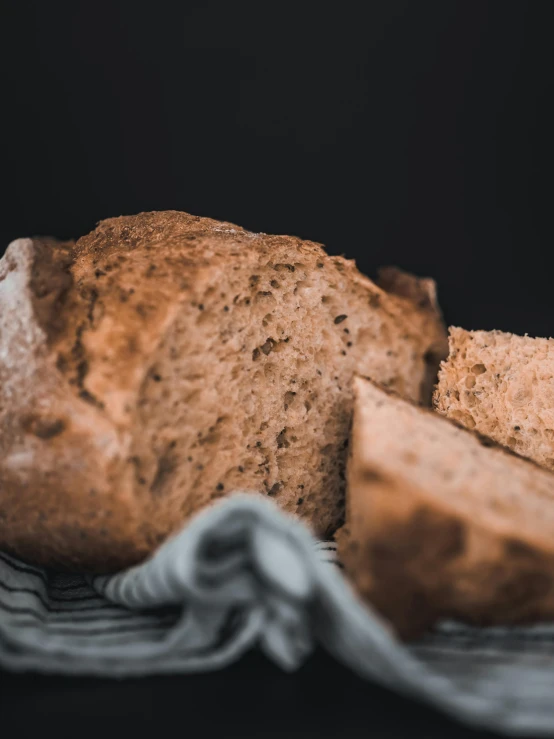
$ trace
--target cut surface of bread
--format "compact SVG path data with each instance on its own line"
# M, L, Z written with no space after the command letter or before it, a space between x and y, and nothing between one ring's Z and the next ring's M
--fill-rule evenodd
M468 331L452 326L449 335L449 357L442 363L434 396L434 406L438 412L492 438L496 441L554 471L554 340L516 335L499 331Z
M403 638L416 637L437 620L446 617L482 625L522 623L554 619L554 476L548 471L500 447L487 438L467 430L429 410L421 408L387 392L367 380L356 378L353 429L348 467L346 533L339 537L340 557L361 595L389 620Z
M414 399L430 396L430 384L446 349L446 336L436 304L433 284L393 270L385 271L386 291L360 274L352 261L326 255L320 245L291 237L251 233L233 225L174 211L109 219L74 244L27 238L12 243L0 264L0 546L30 560L59 567L108 571L138 562L201 507L237 489L272 496L285 510L303 517L319 535L329 535L343 518L345 449L351 418L351 377L359 369Z

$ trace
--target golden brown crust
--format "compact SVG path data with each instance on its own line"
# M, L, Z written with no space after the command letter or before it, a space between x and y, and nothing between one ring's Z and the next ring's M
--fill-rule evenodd
M35 239L33 241L34 252L29 282L29 288L37 323L46 333L49 339L53 340L64 331L66 324L63 308L66 297L73 284L73 279L70 268L73 262L73 242L60 242L50 238Z
M505 535L482 528L478 522L431 505L427 497L401 483L384 483L380 492L394 500L400 495L410 499L408 506L393 510L378 500L376 492L377 480L365 479L365 489L357 494L373 497L373 515L377 506L383 505L384 511L379 510L378 523L368 524L360 538L351 537L341 548L341 557L363 596L392 624L402 639L415 639L441 618L453 618L480 626L520 624L549 620L554 616L554 555L528 543L514 535ZM476 546L476 541L482 542L483 556L477 559L469 549Z
M133 540L130 534L134 513L124 489L112 496L123 443L112 424L93 407L74 393L57 370L55 358L50 351L49 342L57 340L60 330L56 310L69 282L56 274L57 265L65 275L67 250L61 245L62 259L44 257L45 242L21 240L11 246L4 261L5 269L0 272L0 334L3 348L0 364L0 491L0 539L2 548L35 561L73 569L82 563L81 553L86 546L90 559L103 558L111 568L129 560ZM37 256L43 256L42 272L35 267ZM41 309L40 320L35 313Z
M177 324L177 318L199 313L201 295L226 281L235 269L248 274L249 265L270 262L274 254L289 254L299 260L321 263L338 280L346 280L369 311L381 310L384 328L401 344L408 361L386 356L387 336L360 336L360 349L378 340L384 366L410 396L416 396L423 372L420 352L445 344L444 331L435 307L414 305L412 298L390 295L358 273L353 262L327 255L319 245L292 237L251 234L237 226L172 211L109 219L74 244L60 244L52 240L21 240L11 245L0 265L0 490L0 546L34 562L74 569L111 570L138 562L206 500L200 471L188 478L197 492L177 486L171 474L186 461L166 430L145 450L145 426L150 421L143 412L152 383L159 391L159 404L169 403L165 387L152 381L154 361L165 352L164 343ZM326 525L335 520L341 508L340 499L302 504L308 518L327 506ZM261 340L258 365L265 373L281 355L267 341L267 332ZM272 276L282 283L295 266L287 260L272 265ZM231 454L212 431L201 442L211 439L216 459ZM235 489L252 480L238 465L231 479ZM283 493L277 480L268 480L266 493L281 501ZM277 439L278 455L284 455L288 442L280 427ZM210 348L198 346L205 366ZM221 491L214 476L214 496L228 493ZM342 334L345 325L331 325ZM250 349L249 365L256 361Z
M419 278L396 267L392 266L387 266L379 268L377 284L388 293L397 295L408 299L422 309L430 309L440 314L440 310L437 299L436 285L433 279L427 278Z
M419 278L393 266L379 268L377 284L388 293L407 299L420 310L439 317L442 321L442 314L438 303L436 285L433 279L427 278ZM429 347L425 355L426 369L421 383L420 396L426 406L430 404L439 366L446 352L446 345L441 336L437 341Z

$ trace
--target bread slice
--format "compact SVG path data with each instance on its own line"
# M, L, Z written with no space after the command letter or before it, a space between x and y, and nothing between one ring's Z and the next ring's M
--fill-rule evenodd
M356 370L368 373L413 399L427 395L440 359L446 355L446 334L435 302L434 285L393 270L385 274L388 292L361 275L350 260L328 256L319 245L292 237L250 233L234 225L175 211L109 219L75 244L55 244L52 240L26 239L12 243L0 265L0 547L42 564L100 571L113 570L140 560L201 507L233 490L254 491L274 498L283 508L304 518L320 536L330 534L343 518L344 460L352 407L351 379Z
M434 404L437 411L473 429L489 436L496 441L550 469L554 469L554 340L515 335L498 331L466 331L460 328L451 328L449 338L449 358L442 364L434 397Z
M405 638L417 636L439 618L448 617L482 625L522 623L554 619L554 477L551 473L427 409L419 408L363 379L356 379L352 442L348 468L347 507L347 533L339 539L339 551L347 572L361 593Z

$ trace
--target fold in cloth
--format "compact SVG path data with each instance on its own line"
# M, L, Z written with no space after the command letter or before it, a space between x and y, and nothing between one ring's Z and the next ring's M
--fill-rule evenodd
M337 561L334 542L317 542L304 525L281 512L271 500L238 493L203 511L178 534L170 539L145 563L116 575L95 577L62 574L23 563L0 552L0 666L8 670L119 677L177 672L182 673L216 670L238 659L246 650L257 647L285 670L294 670L305 661L317 643L361 676L429 702L468 723L510 733L529 732L554 737L554 624L517 628L476 629L445 621L416 644L403 645L369 607L360 602L344 577Z

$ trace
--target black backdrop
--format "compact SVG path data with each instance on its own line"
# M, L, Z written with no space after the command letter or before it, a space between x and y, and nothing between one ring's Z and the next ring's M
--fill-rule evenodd
M43 233L69 238L89 231L100 218L168 207L229 220L256 231L291 233L323 242L332 253L346 253L371 275L379 264L392 263L438 279L440 297L448 322L472 328L496 328L539 335L554 335L554 306L548 260L553 245L552 188L554 117L550 108L554 76L554 3L471 0L427 2L396 0L350 4L173 2L3 2L1 19L4 187L0 228L0 250L14 237Z

